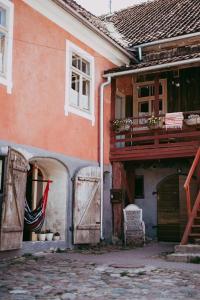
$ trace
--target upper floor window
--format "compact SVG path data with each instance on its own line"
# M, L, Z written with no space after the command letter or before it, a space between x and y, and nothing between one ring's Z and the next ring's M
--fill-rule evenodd
M0 83L7 86L7 91L11 93L12 83L12 46L13 40L12 42L13 36L13 3L9 0L0 0Z
M86 118L90 120L94 123L94 58L84 51L76 46L70 43L69 48L68 72L69 78L66 78L67 84L69 83L68 88L68 93L66 93L66 98L65 109L66 115L70 112Z
M92 79L90 75L90 63L81 57L74 53L72 53L72 65L71 70L72 68L71 77L71 92L70 103L71 105L86 111L90 113L90 88Z
M155 84L152 80L148 82L144 82L136 83L135 85L134 94L135 92L134 99L135 99L134 104L134 115L137 116L146 116L150 115L154 113L155 92ZM168 112L167 111L167 80L165 79L160 79L159 82L159 112L160 114ZM147 119L142 119L141 118L140 123L146 123Z

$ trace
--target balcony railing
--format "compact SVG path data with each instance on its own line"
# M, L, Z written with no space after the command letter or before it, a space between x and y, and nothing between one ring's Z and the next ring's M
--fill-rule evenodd
M193 156L195 153L200 143L200 124L197 119L193 122L187 118L191 115L195 115L200 114L200 111L192 111L188 112L183 112L184 119L182 128L174 126L170 128L165 126L165 114L158 115L159 120L154 126L148 121L151 116L144 116L125 119L123 121L115 122L115 125L123 124L120 129L120 126L113 128L113 121L111 121L111 147L110 156L111 160L154 159L160 158Z

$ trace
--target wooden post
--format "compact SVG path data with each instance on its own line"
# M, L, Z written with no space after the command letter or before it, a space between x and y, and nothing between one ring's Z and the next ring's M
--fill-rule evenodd
M155 99L153 107L154 105L154 112L155 116L158 116L159 114L159 76L160 75L156 74L155 83ZM154 140L155 145L158 146L159 142L159 140L157 138L157 132L154 132L155 139Z
M34 210L36 208L37 204L37 188L38 182L36 181L32 181L32 210ZM38 168L36 164L34 164L33 167L33 178L31 179L36 180L38 179ZM31 236L31 240L33 241L37 241L37 234L33 232L32 232Z
M154 106L154 110L155 116L158 116L159 114L159 76L157 73L155 80L155 97Z
M113 236L121 240L123 237L123 217L124 199L124 195L123 176L124 169L123 168L123 164L120 162L114 162L113 165L113 191L115 191L116 195L111 198L112 203L113 221Z

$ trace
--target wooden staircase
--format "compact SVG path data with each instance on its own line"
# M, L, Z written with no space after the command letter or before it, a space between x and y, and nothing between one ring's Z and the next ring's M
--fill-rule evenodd
M175 253L167 255L166 259L169 261L175 262L198 263L200 263L200 147L199 147L192 165L185 183L184 187L186 191L187 211L188 215L188 222L185 229L180 245L175 246ZM190 192L190 186L191 180L195 173L196 174L198 187L195 202L190 200L193 200ZM190 203L194 203L193 205Z
M200 244L200 206L197 211L197 214L195 218L194 216L193 224L191 229L191 233L189 235L189 241L190 241L196 244Z
M192 165L185 183L184 187L186 191L187 211L188 215L188 222L185 229L181 242L181 245L185 245L189 243L193 243L200 244L200 147L199 147ZM196 177L197 175L198 190L195 202L194 203L193 207L192 208L191 202L192 198L191 200L190 186L191 180L195 173Z

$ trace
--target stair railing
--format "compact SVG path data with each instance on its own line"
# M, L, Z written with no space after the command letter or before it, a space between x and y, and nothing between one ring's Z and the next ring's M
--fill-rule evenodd
M191 180L194 174L194 173L200 162L200 147L199 147L192 165L189 172L186 180L184 186L186 193L187 212L188 216L188 222L184 233L181 242L182 246L183 245L187 244L190 232L195 218L197 214L197 211L200 205L200 191L199 191L194 205L192 209L191 208L191 197L190 186Z
M187 207L188 217L190 217L191 211L191 200L190 185L192 177L193 176L196 169L200 161L200 146L197 152L194 160L190 170L188 174L187 178L185 182L184 187L186 191L186 195Z
M186 228L181 241L181 245L184 245L188 243L189 234L191 233L191 229L194 222L194 220L197 215L197 211L200 205L200 190L197 197L197 198L194 205L188 222L186 226Z

